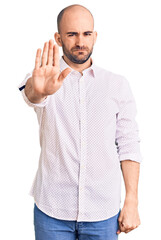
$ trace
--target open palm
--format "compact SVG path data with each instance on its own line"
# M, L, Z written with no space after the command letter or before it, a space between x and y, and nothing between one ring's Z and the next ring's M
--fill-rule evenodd
M41 56L41 49L38 49L36 54L35 67L33 71L31 83L35 93L38 95L45 96L50 95L56 92L61 86L65 77L68 75L71 70L70 68L66 68L64 71L60 72L59 61L59 49L58 45L54 44L53 40L50 40L49 43L47 41L44 45L43 53L42 54L42 59Z

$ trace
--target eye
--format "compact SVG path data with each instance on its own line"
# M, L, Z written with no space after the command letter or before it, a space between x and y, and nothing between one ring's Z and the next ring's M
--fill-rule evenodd
M73 33L75 32L71 33L73 32L67 34L69 35L67 36L71 37L76 35L78 33Z
M86 32L85 35L87 36L91 36L92 34L88 32Z

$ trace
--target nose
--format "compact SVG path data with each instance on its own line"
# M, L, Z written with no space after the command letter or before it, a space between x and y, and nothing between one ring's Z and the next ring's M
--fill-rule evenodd
M76 39L76 45L82 47L84 46L84 39L82 35L78 35Z

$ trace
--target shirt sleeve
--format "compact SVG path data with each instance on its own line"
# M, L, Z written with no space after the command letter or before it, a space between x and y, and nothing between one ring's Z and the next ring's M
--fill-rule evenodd
M19 91L20 90L25 101L30 107L34 107L34 108L38 107L41 108L45 106L46 106L46 105L48 101L49 96L46 97L48 98L46 98L40 103L33 103L30 101L29 100L26 95L24 90L25 88L26 83L28 79L32 76L32 72L34 71L31 71L31 72L27 74L25 78L18 87Z
M140 150L140 141L138 125L135 119L137 112L135 100L128 81L127 81L124 77L122 86L120 90L120 97L121 95L119 102L120 109L116 116L116 135L115 142L117 147L117 151L119 156L119 161L126 160L130 160L135 161L141 163L142 161L142 156Z

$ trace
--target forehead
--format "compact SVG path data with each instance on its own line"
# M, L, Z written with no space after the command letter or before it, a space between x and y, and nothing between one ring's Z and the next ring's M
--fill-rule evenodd
M94 23L93 22L93 18L91 14L86 10L78 8L71 8L73 9L66 10L64 13L60 24L62 31L86 31L93 30Z

